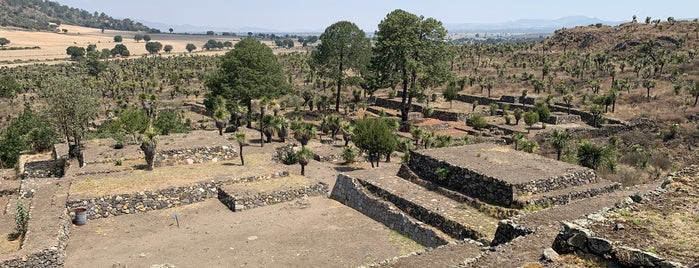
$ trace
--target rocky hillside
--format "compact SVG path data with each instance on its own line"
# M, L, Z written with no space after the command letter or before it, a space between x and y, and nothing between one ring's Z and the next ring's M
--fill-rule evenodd
M112 18L104 13L95 12L91 13L85 10L62 5L60 3L41 0L0 0L0 26L5 26L16 27L33 30L56 30L57 26L61 24L69 24L87 27L120 30L136 31L159 32L159 30L150 28L140 23L127 19L120 20Z

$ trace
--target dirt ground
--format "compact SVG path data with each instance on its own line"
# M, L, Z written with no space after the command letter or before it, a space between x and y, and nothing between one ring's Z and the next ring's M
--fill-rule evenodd
M89 221L85 226L73 227L67 249L66 267L107 267L119 263L128 267L148 267L152 265L166 263L181 267L352 267L420 250L420 246L356 211L326 197L313 197L306 200L280 204L234 213L215 199L182 207L136 215L129 215ZM174 212L179 214L179 229L173 216Z
M149 267L155 264L171 264L178 267L354 267L375 262L421 250L422 246L356 211L326 197L313 197L235 213L215 199L171 209L93 220L82 226L73 226L67 248L66 267L114 267ZM350 165L337 165L333 163L312 161L306 168L306 177L311 181L323 181L333 187L338 173L355 169L370 168L369 163L357 163ZM248 163L247 157L266 155L270 160L275 148L283 144L276 142L259 147L257 131L241 128L247 133L250 145L245 147L246 167L263 168L260 161ZM332 150L326 151L329 146L319 146L315 140L311 145L317 153L332 154ZM300 165L286 166L292 177L299 177ZM215 132L191 132L190 136L213 136ZM92 154L98 153L100 146L94 146ZM179 229L173 216L178 213ZM225 166L225 170L233 171L234 166ZM210 164L193 164L207 168ZM398 165L397 159L388 165ZM80 175L74 184L82 180Z

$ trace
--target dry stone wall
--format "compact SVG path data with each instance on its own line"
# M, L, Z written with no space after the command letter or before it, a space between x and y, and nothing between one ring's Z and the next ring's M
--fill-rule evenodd
M69 199L67 206L71 212L80 207L86 208L87 219L96 219L127 214L141 213L149 211L164 209L203 201L209 198L214 198L219 196L219 187L224 184L255 181L288 176L288 172L284 171L277 173L259 176L254 176L215 182L216 181L201 182L186 186L176 187L172 187L155 191L146 191L138 193L114 195L74 200Z
M37 161L29 162L25 163L24 168L22 175L23 178L50 178L61 177L64 175L67 162L65 159L59 159L55 160Z
M468 196L480 199L486 202L508 207L513 204L515 191L514 187L508 183L501 180L460 167L455 166L443 161L438 160L415 152L410 152L411 158L409 165L411 169L420 177L441 186L461 193ZM439 169L447 169L448 176L441 178L435 173Z
M399 209L393 206L389 203L378 198L371 196L358 180L345 174L340 174L331 193L331 198L352 208L377 221L382 223L391 229L396 231L409 237L415 241L427 247L435 247L449 243L448 238L442 237L429 227L411 217L401 213Z
M216 162L231 159L238 157L238 153L235 148L237 147L232 144L222 146L209 146L194 148L186 148L158 151L155 158L155 166L169 166L183 164L192 164L199 163Z
M594 170L585 168L580 168L580 171L570 172L566 174L558 176L554 176L541 180L533 180L525 183L515 184L513 186L515 190L515 195L520 194L536 194L569 187L582 185L596 182L597 178Z
M279 203L310 196L327 196L329 190L327 184L320 182L319 183L307 186L303 186L298 188L276 191L269 193L259 193L251 195L241 196L237 196L228 193L222 188L218 188L218 199L232 211L236 212Z

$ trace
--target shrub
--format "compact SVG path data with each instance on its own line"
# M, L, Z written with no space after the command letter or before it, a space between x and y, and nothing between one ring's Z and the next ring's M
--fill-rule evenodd
M393 99L393 98L397 97L397 91L393 89L388 92L388 97L389 99Z
M293 165L298 163L298 160L297 155L295 152L291 151L287 151L283 158L282 159L282 163L286 165Z
M29 218L28 213L23 202L19 200L17 208L17 212L15 216L15 232L9 235L8 238L13 241L20 238L24 237L27 231L28 220Z
M449 169L442 167L438 167L435 171L435 173L438 179L440 180L444 180L448 177L450 172Z
M487 122L485 118L482 114L478 113L473 113L475 114L472 114L467 123L474 128L474 129L479 130L486 127L487 126Z
M346 163L352 163L356 161L357 153L357 149L352 146L345 146L341 155L341 156Z
M122 140L117 140L114 146L114 149L122 149L124 147L123 142Z

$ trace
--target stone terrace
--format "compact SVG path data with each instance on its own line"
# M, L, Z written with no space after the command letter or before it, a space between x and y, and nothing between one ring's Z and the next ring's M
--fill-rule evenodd
M593 170L575 165L538 156L491 144L475 144L465 146L416 151L411 153L411 159L410 168L419 176L443 186L460 192L466 195L504 206L521 206L518 200L527 198L531 196L566 188L594 183L598 180ZM441 178L435 173L439 169L448 169L446 178Z
M468 238L488 243L493 239L497 225L498 220L488 216L472 207L456 201L438 193L433 192L395 175L381 173L374 170L351 171L351 176L357 179L371 193L394 204L399 208L417 219L429 224L456 239Z

